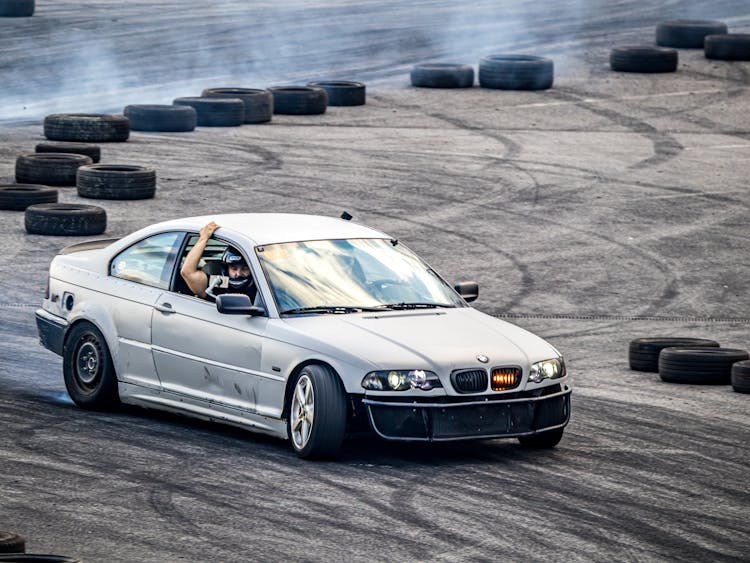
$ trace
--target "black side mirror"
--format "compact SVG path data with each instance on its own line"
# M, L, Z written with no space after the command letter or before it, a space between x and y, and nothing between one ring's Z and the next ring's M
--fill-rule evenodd
M469 281L463 281L465 282L460 282L455 285L454 288L465 301L470 302L475 301L478 297L479 291L477 282Z
M249 296L242 294L223 294L216 297L216 306L219 313L226 314L257 316L266 316L266 311L262 308L253 306Z

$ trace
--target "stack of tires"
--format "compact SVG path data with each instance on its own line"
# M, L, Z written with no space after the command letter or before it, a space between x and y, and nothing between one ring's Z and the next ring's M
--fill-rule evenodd
M746 350L720 347L719 343L709 339L682 337L668 337L664 338L640 338L632 340L629 345L629 363L631 371L658 372L661 379L666 382L675 383L718 385L732 384L734 391L750 394L750 356Z

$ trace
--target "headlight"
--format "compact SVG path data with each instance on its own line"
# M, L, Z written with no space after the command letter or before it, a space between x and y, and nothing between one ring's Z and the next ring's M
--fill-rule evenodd
M539 383L546 379L554 379L564 377L566 373L564 360L561 356L560 358L546 360L532 364L529 375L528 380L535 383Z
M387 391L402 391L414 388L415 389L429 390L443 386L435 373L423 370L391 370L389 371L376 371L368 373L363 379L361 384L363 388L368 390Z

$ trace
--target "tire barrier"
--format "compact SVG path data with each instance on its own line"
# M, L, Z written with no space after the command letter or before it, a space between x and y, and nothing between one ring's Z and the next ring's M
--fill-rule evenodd
M726 34L728 30L727 25L723 22L712 20L673 20L659 23L656 28L656 44L660 46L678 48L696 48L700 49L704 48L704 40L707 35Z
M124 108L123 114L129 119L131 130L153 132L184 132L193 131L197 124L197 112L193 107L182 105L129 105Z
M203 90L201 96L207 98L233 98L242 100L244 104L244 123L249 124L262 123L271 121L274 109L273 104L273 95L267 90L259 89L237 88L211 88Z
M75 186L77 169L81 166L93 164L92 159L86 155L67 153L38 153L33 154L21 155L16 158L15 173L16 182L26 184L39 184L51 186Z
M79 196L87 198L122 200L146 199L154 197L156 189L156 170L149 168L132 165L104 164L83 166L78 169L76 186Z
M746 394L750 394L750 360L743 360L733 364L731 372L731 383L734 391Z
M47 186L41 185L17 184L5 184L0 186L0 209L21 211L26 209L28 206L41 203L56 203L58 200L58 189ZM0 533L0 544L2 541L2 533Z
M473 87L474 83L474 69L471 65L463 64L441 63L416 64L410 73L410 79L412 86L418 87L435 88L466 88Z
M90 205L51 203L31 205L25 210L25 227L27 232L33 234L64 236L71 235L90 235L101 234L106 228L106 211L101 207Z
M122 115L102 114L52 114L44 118L44 134L49 140L60 141L106 142L123 142L128 139L130 128L129 120Z
M662 338L638 338L631 341L629 345L628 356L630 369L636 371L651 372L658 373L658 361L661 350L670 347L688 347L693 348L702 347L720 347L719 343L713 340L700 338L680 337L666 337Z
M25 539L20 535L10 532L6 532L0 531L0 554L14 554L23 553L25 550Z
M45 142L35 145L35 153L67 153L84 155L90 157L94 163L99 163L101 156L101 150L99 146L94 144L69 142Z
M273 94L274 104L274 114L299 115L313 115L325 113L328 103L328 97L326 91L321 88L315 88L307 86L276 86L268 89Z
M29 17L34 14L35 6L35 0L0 0L0 17Z
M550 89L553 83L554 71L553 61L547 58L527 55L491 55L481 58L479 64L479 85L484 88L511 90L537 90Z
M183 97L174 99L173 104L177 106L190 106L197 112L197 125L211 127L230 127L243 125L244 117L244 101L238 98L214 98L192 97Z
M722 35L710 35L705 38L704 50L706 58L733 61L746 61L750 60L750 34L724 34Z
M676 71L678 63L678 54L675 49L663 47L641 46L628 46L613 48L610 53L610 66L613 71L641 73L664 73Z
M661 351L658 364L660 377L664 382L698 384L729 384L731 380L732 365L738 361L747 360L750 356L747 351L735 349L707 347L709 348L666 348Z
M366 88L365 83L348 81L321 81L319 82L309 82L307 86L313 88L321 88L326 91L328 101L327 106L356 106L365 105L366 101Z

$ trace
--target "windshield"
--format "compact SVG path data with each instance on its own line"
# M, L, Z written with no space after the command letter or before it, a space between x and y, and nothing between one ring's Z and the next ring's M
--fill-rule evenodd
M352 239L348 240L323 240L275 244L257 247L256 252L272 290L280 313L355 312L359 310L446 307L463 306L463 302L451 287L413 253L401 244L387 239Z

